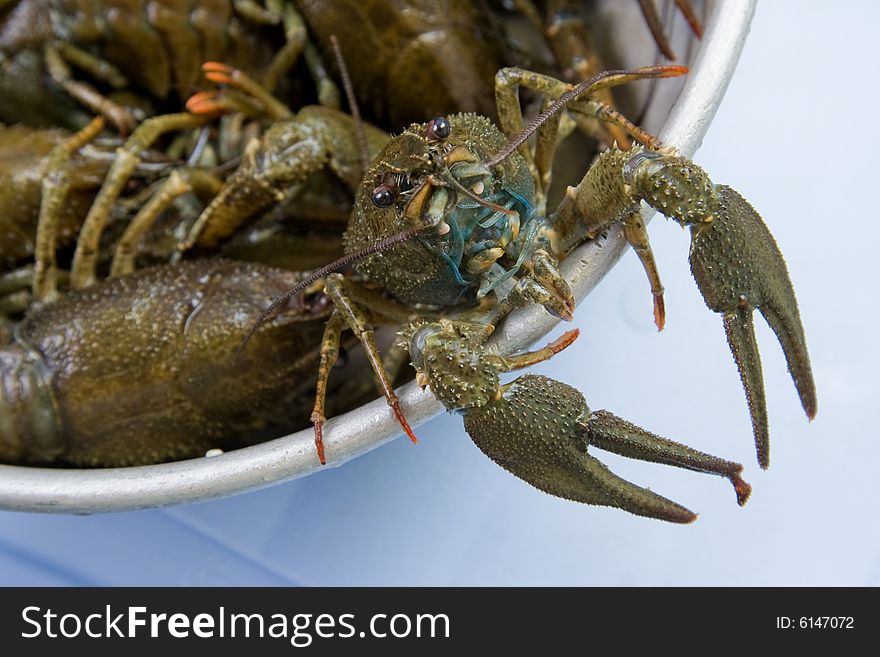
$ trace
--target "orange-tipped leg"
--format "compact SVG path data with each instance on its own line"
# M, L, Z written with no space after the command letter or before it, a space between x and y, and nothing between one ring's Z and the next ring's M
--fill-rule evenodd
M675 0L676 5L682 13L694 34L699 38L703 38L704 28L694 9L688 0Z
M325 280L325 293L335 304L334 317L338 317L338 321L351 329L360 342L373 369L388 405L404 432L415 445L418 441L403 413L389 377L382 363L382 359L375 341L374 331L364 312L357 304L358 289L352 282L339 274L330 274Z
M666 318L664 298L664 288L661 282L655 259L651 247L648 234L641 213L637 211L626 217L623 224L624 235L640 260L650 283L654 306L654 320L659 332L663 330Z
M207 80L223 85L243 95L247 98L257 101L269 118L276 120L288 119L292 117L290 110L280 101L271 94L265 87L245 73L240 70L219 62L210 61L203 64L202 69Z
M664 298L662 292L658 293L654 293L654 320L657 327L658 331L662 331L665 326L666 315Z
M392 392L392 399L389 400L389 404L398 422L413 444L417 444L418 440L411 428L400 407L397 397Z
M226 114L231 109L225 99L215 91L203 91L192 95L186 102L186 109L190 112L194 114L210 116Z
M317 453L321 465L326 465L326 456L323 441L323 431L324 419L314 421L314 432L315 436L314 440Z

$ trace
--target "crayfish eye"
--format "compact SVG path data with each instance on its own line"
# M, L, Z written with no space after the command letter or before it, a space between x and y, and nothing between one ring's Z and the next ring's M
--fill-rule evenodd
M371 201L376 207L383 208L390 207L395 201L395 195L387 185L383 184L374 189L371 195Z
M451 127L447 117L439 116L434 118L428 123L426 132L427 140L430 141L438 141L448 138L451 132Z

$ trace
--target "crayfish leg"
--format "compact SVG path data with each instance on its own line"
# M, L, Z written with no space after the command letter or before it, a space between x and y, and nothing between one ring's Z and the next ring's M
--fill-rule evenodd
M44 59L48 73L54 82L64 89L67 94L92 111L103 116L118 129L120 136L124 137L130 134L137 125L137 121L128 109L104 96L92 86L82 81L74 79L72 72L65 58L69 58L71 52L80 53L90 56L86 53L69 45L65 47L49 46L44 53ZM99 67L92 69L93 73L103 70ZM77 63L82 64L84 60L78 59ZM102 67L106 70L106 63L102 63Z
M220 62L205 62L202 66L202 70L207 80L228 87L254 99L264 108L267 117L275 121L292 119L293 114L289 108L261 84L242 71Z
M360 342L379 382L386 400L402 429L414 444L418 441L402 411L390 378L384 368L381 355L375 340L374 330L366 315L357 304L356 294L351 283L341 274L330 274L325 280L324 292L334 304L335 308L334 314L338 312L346 325Z
M103 117L98 116L71 137L55 147L48 156L45 175L42 182L42 194L35 241L35 261L32 293L38 301L52 301L57 295L56 247L58 228L58 218L70 187L69 162L74 153L91 141L103 130L105 121Z
M528 367L547 360L572 344L579 336L579 329L574 329L565 333L553 342L538 350L512 356L498 356L494 358L500 372L507 372Z
M571 111L615 125L641 143L649 144L653 147L659 145L654 137L646 133L609 105L591 97L604 90L641 79L678 76L687 73L688 68L677 66L658 66L626 71L611 72L583 82L574 88L569 84L546 75L513 67L499 70L495 79L495 94L500 126L525 159L534 179L540 183L536 196L536 207L543 213L546 196L551 179L551 167L555 150L556 136L560 123L552 114L540 117L529 124L529 129L537 125L536 140L541 147L533 154L522 136L530 133L524 126L518 95L520 88L525 88L555 101L545 107L548 111L561 102Z
M99 248L101 237L110 217L111 210L140 161L142 151L148 148L163 134L202 126L208 119L188 113L177 113L150 118L143 122L116 152L116 156L104 182L84 221L78 238L71 269L71 284L74 289L87 287L95 282Z
M346 325L344 319L339 310L335 309L326 323L320 350L320 358L315 400L310 419L314 426L315 446L319 460L322 465L326 464L326 458L323 440L323 426L326 421L325 410L327 387L330 372L338 358L342 331Z
M134 271L138 244L147 231L152 227L166 209L179 197L186 193L195 192L204 197L216 196L222 188L222 182L210 173L194 168L180 168L174 170L142 207L126 228L115 248L111 268L111 276L119 276Z
M625 237L642 264L651 285L651 290L654 301L654 320L658 330L662 331L665 325L665 315L664 288L661 281L645 224L641 216L641 212L633 212L623 221L623 228Z
M666 35L665 30L654 0L639 0L639 4L646 23L656 44L665 57L670 60L675 60L676 56ZM698 38L702 38L704 30L703 26L694 9L688 0L675 0L675 4L682 13L692 31Z
M586 23L577 10L579 3L568 0L563 0L547 4L544 34L549 45L566 76L577 81L585 81L606 68L599 60L594 40ZM602 124L601 130L605 133L604 141L609 145L616 142L624 150L629 148L629 138L625 130L614 124ZM614 100L609 89L604 89L596 94L596 99L614 108Z

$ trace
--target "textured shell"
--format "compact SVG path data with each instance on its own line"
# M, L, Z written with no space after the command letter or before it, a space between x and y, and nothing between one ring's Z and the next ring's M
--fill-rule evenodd
M587 450L585 425L590 413L582 394L574 388L539 375L526 374L511 384L500 400L493 404L471 410L465 417L465 428L478 447L495 462L517 476L553 494L572 499L578 499L583 485L571 468L572 462L580 464L577 454L585 454Z
M52 39L73 44L118 67L131 82L157 99L163 99L175 93L183 97L192 93L202 82L201 64L206 61L221 61L260 77L284 39L280 29L256 25L237 14L230 0L20 0L4 13L0 10L0 53L18 56L30 50L38 54ZM0 89L8 89L10 93L27 95L36 93L34 89L17 89L13 86L3 84L5 75L0 74ZM38 86L46 82L37 76L25 82L26 87Z
M503 65L503 47L490 13L482 3L464 0L337 0L332 3L322 0L298 0L296 4L328 61L333 59L329 38L331 34L337 37L359 101L365 113L375 121L394 130L413 122L456 111L492 115L496 112L493 93L495 72Z
M296 303L262 326L238 359L232 358L244 335L266 304L300 279L296 273L215 258L147 269L69 294L29 316L20 325L15 337L40 361L40 370L51 391L64 443L62 461L89 466L119 466L195 457L214 447L229 448L254 439L263 428L306 421L308 400L313 393L319 343L327 316L326 306L315 310ZM4 383L9 372L1 372ZM16 413L4 408L2 414Z
M446 306L475 302L476 286L464 288L447 262L428 246L431 235L413 239L362 261L356 268L373 282L404 302ZM374 243L378 239L398 233L411 226L403 214L404 199L389 208L376 208L370 200L371 193L387 174L397 170L405 155L427 154L426 124L414 124L384 148L366 175L356 195L355 209L344 237L346 253L352 252ZM449 117L451 132L447 142L452 146L462 144L481 158L487 159L507 144L507 139L489 119L475 114L457 114ZM514 191L523 198L530 199L534 196L534 187L525 161L514 153L497 167L497 175L503 188Z
M698 225L693 228L690 261L693 274L709 308L716 312L726 312L741 300L759 309L768 303L774 307L787 307L787 299L794 298L794 293L781 251L769 230L748 202L735 189L722 185L717 185L719 207L714 208L712 223L705 225Z

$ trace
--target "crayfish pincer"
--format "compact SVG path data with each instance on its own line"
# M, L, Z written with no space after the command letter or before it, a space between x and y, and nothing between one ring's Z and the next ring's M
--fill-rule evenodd
M781 252L762 218L734 188L714 184L704 170L688 159L677 155L674 148L654 150L637 146L628 152L613 148L602 153L576 188L571 188L553 216L553 224L560 237L560 250L565 254L584 239L591 239L616 221L623 220L624 233L643 263L654 297L654 316L660 330L665 322L663 290L640 214L641 201L691 230L690 266L707 307L723 315L726 335L740 374L750 412L758 461L763 469L769 467L769 433L761 364L754 332L752 313L759 309L779 339L804 410L811 420L816 414L817 403L809 356L794 290Z
M734 189L719 184L709 225L691 225L692 238L690 262L693 275L709 308L722 314L728 341L738 367L750 410L759 464L766 469L769 465L769 435L761 363L754 332L753 311L757 308L778 337L803 408L810 419L815 417L817 410L816 392L804 333L793 288L783 259L775 240L752 206Z
M673 149L654 151L636 147L627 153L612 148L601 155L573 196L565 201L557 214L560 226L577 222L581 227L596 220L582 209L595 207L596 190L617 189L616 200L606 205L603 211L635 216L641 200L678 223L691 229L690 263L692 272L707 306L722 315L728 341L738 368L749 406L759 464L766 469L769 465L769 434L761 364L754 332L753 311L759 309L780 341L801 403L810 420L817 412L816 393L805 336L793 287L781 251L758 213L737 191L727 186L714 184L705 171L688 159L676 155ZM655 290L655 313L662 317L662 288L650 258L643 259ZM571 199L592 198L579 205Z
M538 351L506 357L488 353L482 346L486 327L446 321L412 326L403 334L420 380L427 383L448 410L463 412L465 428L472 440L486 455L513 474L549 494L584 503L621 508L634 514L685 524L696 519L695 513L653 492L623 480L587 452L591 446L629 457L727 477L734 486L740 506L746 503L752 487L739 476L744 466L709 455L653 434L606 411L591 412L581 393L572 387L544 376L526 374L505 385L499 383L499 373L525 367L560 352L578 336L576 331L568 332L555 342Z

